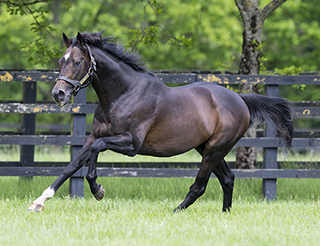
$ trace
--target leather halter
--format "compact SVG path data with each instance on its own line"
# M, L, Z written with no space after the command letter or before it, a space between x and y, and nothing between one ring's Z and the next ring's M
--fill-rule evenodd
M86 74L80 81L76 80L72 80L66 77L60 75L56 80L63 80L72 85L74 88L73 96L75 96L78 92L81 89L85 88L91 84L93 79L93 72L98 70L96 68L96 63L91 51L90 47L86 44L85 45L89 53L90 61L90 66L88 71Z

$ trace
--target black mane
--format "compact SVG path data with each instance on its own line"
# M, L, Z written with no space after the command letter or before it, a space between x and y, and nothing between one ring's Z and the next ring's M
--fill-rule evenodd
M96 33L88 33L86 32L82 33L83 40L86 44L94 46L105 51L116 58L125 63L131 67L136 71L146 73L153 75L150 71L147 70L147 66L142 59L142 57L135 51L129 51L124 48L124 46L117 43L112 36L102 38L103 31ZM72 41L72 45L77 47L82 48L77 42L75 38Z

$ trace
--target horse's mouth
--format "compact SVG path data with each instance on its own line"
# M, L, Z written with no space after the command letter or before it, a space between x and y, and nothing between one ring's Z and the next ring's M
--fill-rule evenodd
M67 104L68 103L71 96L72 95L67 95L63 100L55 98L54 96L52 97L54 102L58 105L61 106L63 106Z

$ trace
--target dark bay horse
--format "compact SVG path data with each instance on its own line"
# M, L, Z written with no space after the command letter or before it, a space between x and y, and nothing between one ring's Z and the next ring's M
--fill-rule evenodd
M76 38L70 39L63 33L64 44L67 48L64 55L59 61L61 70L55 86L52 91L54 101L61 105L68 103L70 97L91 83L99 99L99 103L95 112L92 128L92 132L87 138L79 154L65 169L53 184L43 192L28 209L37 212L42 210L46 200L50 199L62 184L79 169L84 165L90 163L86 178L89 183L91 191L98 201L104 197L104 188L96 182L97 177L96 170L98 152L110 150L130 156L138 154L167 157L180 154L195 148L202 156L202 161L197 176L185 199L175 210L183 210L195 202L205 191L211 172L216 175L223 189L223 211L227 211L231 208L234 179L234 174L225 162L224 158L252 124L270 121L274 124L277 136L283 138L287 146L291 146L293 129L291 111L291 107L285 99L250 94L240 95L222 86L207 82L201 82L174 88L168 87L153 74L146 70L138 55L127 51L116 43L110 37L102 38L100 33L78 33Z

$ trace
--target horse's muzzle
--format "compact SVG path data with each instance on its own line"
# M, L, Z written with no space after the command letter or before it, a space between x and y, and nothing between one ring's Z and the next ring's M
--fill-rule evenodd
M65 105L68 102L71 95L67 95L69 94L64 91L65 90L53 88L52 92L52 96L54 101L61 106Z

